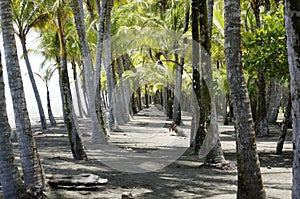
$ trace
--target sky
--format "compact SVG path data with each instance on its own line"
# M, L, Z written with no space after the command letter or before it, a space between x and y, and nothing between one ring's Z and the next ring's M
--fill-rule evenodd
M22 57L22 48L19 39L15 36L17 44L17 49L19 58L19 62L21 70L23 84L26 101L28 111L31 123L35 123L39 122L39 114L34 94L30 80L28 74L24 59ZM61 100L59 88L58 74L57 70L56 70L50 82L49 88L50 92L51 104L54 117L61 117L62 115ZM0 34L1 51L2 59L3 71L5 86L5 90L7 109L8 116L10 125L15 128L13 109L11 95L10 95L6 69L4 52L2 38L2 34ZM43 106L45 115L48 121L47 102L47 98L46 87L43 81L39 77L35 75L35 79L39 92ZM44 74L40 67L44 57L37 55L29 54L29 58L33 72L35 73ZM30 32L27 39L27 49L33 49L37 48L38 44L37 40L38 34L34 32Z

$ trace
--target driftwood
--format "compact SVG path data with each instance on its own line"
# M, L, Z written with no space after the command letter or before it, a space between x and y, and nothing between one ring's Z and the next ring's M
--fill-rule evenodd
M108 180L100 177L96 175L87 173L88 174L82 174L70 176L58 177L51 177L48 179L48 183L50 187L67 186L87 186L85 187L91 186L102 185L107 184Z

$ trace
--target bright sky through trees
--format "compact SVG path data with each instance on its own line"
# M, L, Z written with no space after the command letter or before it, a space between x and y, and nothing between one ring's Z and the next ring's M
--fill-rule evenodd
M33 91L26 68L24 60L22 57L22 48L18 38L16 40L22 74L27 107L32 124L39 122L39 114L35 98ZM58 82L58 75L56 71L51 79L49 88L52 101L52 110L55 117L62 117L62 110L61 105L59 87ZM15 127L14 120L13 110L11 96L9 90L6 69L4 52L3 47L1 44L2 63L4 67L4 75L6 98L7 110L9 122L12 127ZM39 73L43 74L41 68L40 70L40 65L43 61L42 57L38 55L30 54L30 60L32 64L32 69L34 73ZM37 84L38 89L40 93L44 109L47 110L46 97L46 90L45 85L41 79L35 76L35 80ZM37 34L32 31L28 39L28 49L33 49L37 48L36 40ZM0 38L0 43L2 43L2 35Z

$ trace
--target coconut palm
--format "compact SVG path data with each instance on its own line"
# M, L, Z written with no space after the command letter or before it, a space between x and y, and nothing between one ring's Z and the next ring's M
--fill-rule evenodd
M49 83L54 73L57 68L49 66L45 71L43 76L37 73L34 73L45 83L47 95L47 103L48 115L50 122L51 126L56 126L56 121L53 115L51 106L50 97L49 87Z
M113 131L117 130L118 126L114 113L115 105L113 99L114 84L113 83L113 73L112 69L113 65L112 66L111 47L111 13L113 6L113 0L105 0L106 2L105 22L105 27L104 32L105 30L104 39L104 46L103 44L104 50L104 64L106 72L106 79L108 95L109 105L109 126L112 131Z
M13 18L16 25L16 31L15 29L16 34L19 38L22 46L24 59L25 61L28 73L37 103L42 129L46 129L47 128L45 115L40 96L35 80L28 54L27 45L26 47L27 38L28 34L33 27L42 22L46 20L43 19L48 16L40 10L33 1L27 0L14 0L12 4L13 6Z
M299 158L300 146L300 138L299 140L300 130L299 126L300 122L300 113L299 109L300 105L299 93L300 87L300 64L299 60L300 50L300 34L299 25L300 21L299 17L294 17L299 15L300 6L299 1L293 0L285 0L285 23L287 39L288 58L290 75L290 82L292 105L293 129L293 143L294 149L293 172L292 199L298 199L300 195L300 184L299 180L300 174L300 167L299 169L300 162Z
M54 55L59 68L60 79L63 108L64 117L67 128L71 149L74 158L80 160L87 158L81 139L79 136L79 130L73 105L73 101L71 93L68 71L67 62L66 36L66 28L69 27L71 21L70 16L71 12L69 7L67 7L65 1L58 0L53 3L52 1L46 1L42 4L39 4L47 14L49 18L49 25L47 26L49 31L53 31L52 34L54 39L54 43L60 45L56 45L54 49L56 54ZM57 53L57 46L59 46L59 56Z
M64 102L65 113L69 138L72 152L74 158L80 160L87 158L82 142L79 136L79 129L76 123L76 116L74 110L72 97L71 92L68 72L67 61L66 42L65 38L64 27L66 23L66 11L63 2L58 2L58 6L55 9L55 15L57 22L57 32L59 40L60 46L60 60L62 83Z
M101 5L99 0L96 0L96 4L98 12L99 20L99 27L97 31L97 44L96 53L95 74L95 100L96 112L99 120L103 129L103 131L107 136L107 130L105 124L104 114L103 107L103 101L101 93L101 69L103 49L104 28L104 17L106 5L106 1L102 1Z
M22 198L26 192L24 183L22 182L21 177L16 164L14 155L13 148L10 138L11 129L9 124L7 116L6 107L5 90L3 78L3 70L2 61L0 55L0 120L1 122L0 129L0 178L2 189L4 199L5 198Z
M242 69L242 58L240 46L241 42L240 31L240 0L225 0L225 7L224 5L225 13L225 43L226 63L229 87L232 99L233 108L235 119L236 141L236 148L238 172L238 186L237 197L238 199L247 198L259 198L266 199L266 194L262 180L259 161L256 146L255 134L253 131L253 123L249 101L248 91L246 87L244 75Z
M94 68L91 54L87 41L86 30L86 26L84 20L84 13L82 1L79 2L78 0L73 0L72 5L76 26L78 36L80 43L83 61L84 66L85 70L85 78L87 90L89 105L89 111L91 115L93 124L92 129L92 142L97 144L102 143L106 143L106 138L104 134L103 130L97 116L95 104L95 91L94 87L95 83L94 72Z
M59 43L58 36L55 30L47 29L40 30L44 33L40 34L40 38L38 48L33 50L36 54L41 54L44 59L42 63L41 64L41 68L42 68L50 62L54 62L55 66L58 70L58 71L61 69L60 64L60 56ZM61 74L59 71L59 85L61 97L61 101L63 105L63 100L62 83L61 79L62 80ZM64 120L65 122L65 110L63 106L62 105L62 111Z
M5 54L5 58L8 77L10 90L12 98L15 118L16 128L19 143L20 151L21 155L20 156L24 177L24 181L27 189L33 190L38 193L44 189L45 183L41 165L37 149L33 135L26 104L23 85L17 51L12 18L12 8L11 1L5 0L0 2L0 7L1 19L3 42Z

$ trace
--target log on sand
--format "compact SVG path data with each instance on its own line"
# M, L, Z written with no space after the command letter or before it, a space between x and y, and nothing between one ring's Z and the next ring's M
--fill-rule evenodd
M103 178L101 178L97 175L92 174L88 173L84 173L82 174L70 176L54 177L48 177L48 182L49 186L54 188L60 186L83 186L87 187L90 186L103 185L107 184L108 180Z

